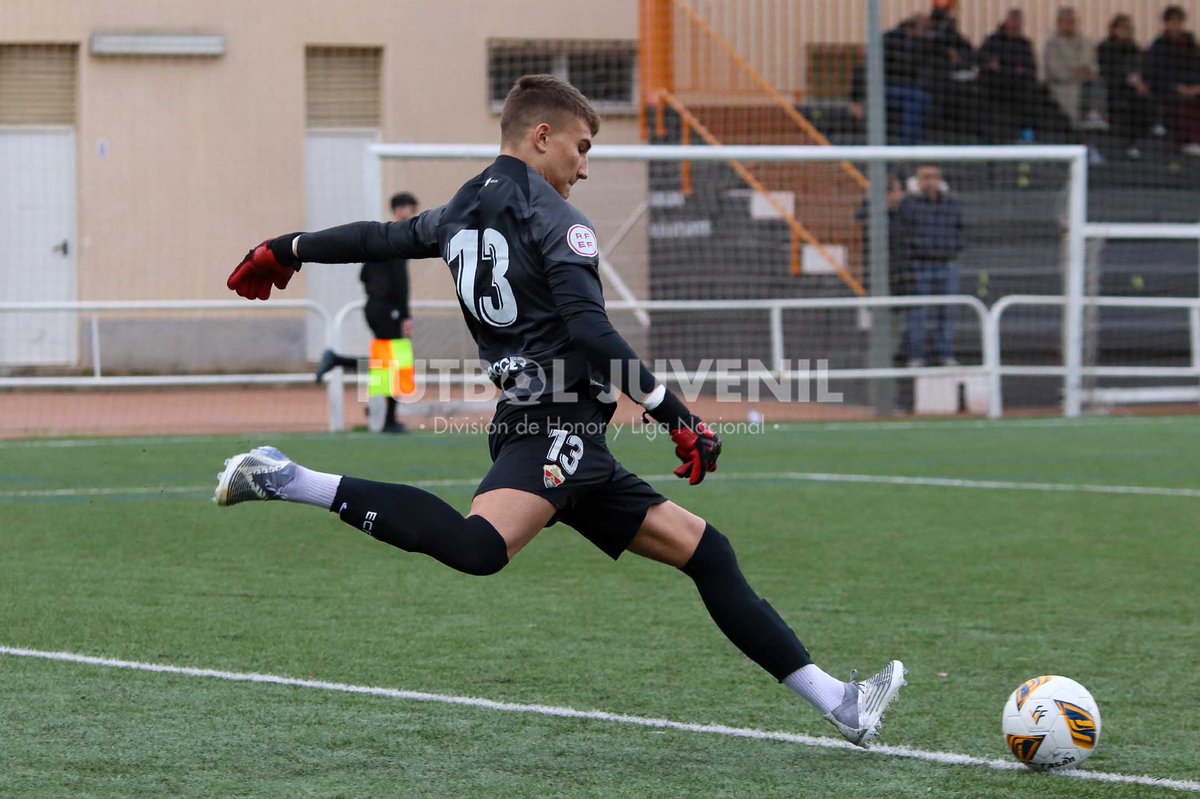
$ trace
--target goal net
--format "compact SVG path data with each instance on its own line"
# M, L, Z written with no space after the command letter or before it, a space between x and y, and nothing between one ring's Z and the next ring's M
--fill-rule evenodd
M1080 379L1068 333L1079 328L1080 304L1065 302L1072 284L1082 287L1084 151L1077 147L992 147L926 148L636 146L595 146L588 179L575 185L570 200L592 220L599 238L602 280L616 326L659 374L686 392L724 402L728 417L855 418L897 409L931 412L987 411L993 392L1003 391L1006 406L1059 407L1069 373ZM464 182L496 155L494 145L375 145L371 151L407 184ZM436 268L415 317L415 348L427 360L470 360L474 349L461 323L451 282ZM870 185L863 187L871 163L883 166L885 259L871 267ZM989 306L1013 293L1057 297L1057 307L1009 308L998 353L989 352ZM1015 368L1027 367L999 385L993 355ZM664 125L687 125L682 113L664 120Z
M1200 400L1192 303L1200 294L1198 259L1200 183L1200 106L1177 91L1178 76L1191 57L1171 46L1200 15L1200 1L1186 0L1172 6L1105 0L1079 4L1032 0L1021 3L897 0L830 5L786 0L647 0L641 6L643 138L648 141L737 144L864 145L874 124L888 144L937 146L1035 144L1071 144L1088 148L1088 222L1080 331L1061 330L1061 305L1015 305L1001 313L1003 338L1013 341L1014 400L1035 402L1057 385L1056 367L1020 345L1021 338L1049 341L1079 335L1079 392L1064 392L1067 411L1133 401ZM1030 203L996 185L996 217L1013 223L996 238L994 254L963 265L988 285L973 287L990 307L1008 293L1059 294L1037 271L1046 259L1034 255L1056 218L1037 198L1041 175L1019 181ZM852 195L854 177L836 169L812 170L807 197ZM983 197L989 182L955 180L951 188ZM692 122L671 125L672 110ZM879 61L878 72L869 73L872 50ZM1009 268L1000 265L1006 251L1014 256ZM877 26L869 22L872 6L878 9ZM1015 214L1005 208L1016 197Z

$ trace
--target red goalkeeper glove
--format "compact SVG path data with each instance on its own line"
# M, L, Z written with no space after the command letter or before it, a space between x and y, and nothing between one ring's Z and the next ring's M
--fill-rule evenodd
M292 250L293 239L301 233L293 233L265 241L249 251L227 280L227 287L246 299L258 299L265 300L269 298L272 286L281 290L285 288L293 275L299 270L301 263Z
M722 449L722 443L713 431L702 421L693 415L687 421L686 425L670 432L670 438L676 444L675 454L683 463L673 471L677 477L687 478L690 485L698 485L704 478L706 473L716 471L717 461Z

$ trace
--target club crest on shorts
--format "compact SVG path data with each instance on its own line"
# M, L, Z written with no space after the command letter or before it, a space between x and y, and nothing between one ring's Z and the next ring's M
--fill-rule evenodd
M546 464L543 468L543 477L545 488L554 488L559 486L563 483L565 479L559 466L555 464Z
M575 224L567 231L567 240L570 247L577 254L587 257L595 257L598 253L598 245L594 232L589 228L581 224Z

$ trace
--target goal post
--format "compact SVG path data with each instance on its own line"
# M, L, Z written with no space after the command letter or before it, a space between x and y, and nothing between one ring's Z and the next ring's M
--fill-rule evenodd
M716 354L769 353L762 362L775 363L780 338L788 343L782 358L828 362L826 376L839 385L905 378L931 386L960 375L986 399L971 408L997 417L1002 411L1005 368L999 357L1024 347L1041 347L1043 384L1048 374L1059 379L1059 388L1040 392L1066 416L1079 416L1082 406L1088 150L1078 145L948 146L791 146L666 144L662 145L596 145L589 153L591 179L575 186L572 199L597 225L601 248L613 230L641 244L640 267L630 270L620 249L602 266L615 318L629 309L650 315L649 352L635 345L650 360L686 363L690 380L703 354L685 340L697 327L683 318L689 312L660 303L695 300L729 302L723 336L712 340ZM971 245L956 298L962 307L939 312L951 314L980 339L942 364L903 356L914 310L936 317L939 311L920 302L912 285L884 303L870 303L865 288L864 223L854 215L868 194L858 185L829 192L825 175L880 162L913 193L916 165L938 164L951 193L966 202L968 237L984 231ZM410 185L415 175L450 171L460 183L499 154L495 144L372 144L365 149L365 207L377 208L385 188L384 164L399 165ZM1005 293L1051 293L1062 299L1061 319L1043 326L1056 332L1026 332L1024 343L1006 347L987 344L992 325L974 319L973 302L990 306ZM871 326L872 304L897 334L895 362L883 365L864 363L861 333ZM803 305L777 309L758 334L733 312L740 301L805 299ZM1021 214L1040 226L1042 252L1037 263L1023 263ZM636 179L599 187L608 168L642 165ZM1012 252L987 254L992 240L1008 246ZM605 205L606 221L596 221L595 205ZM991 219L992 190L1001 209ZM937 338L936 324L929 324L929 339ZM817 322L823 298L826 318Z

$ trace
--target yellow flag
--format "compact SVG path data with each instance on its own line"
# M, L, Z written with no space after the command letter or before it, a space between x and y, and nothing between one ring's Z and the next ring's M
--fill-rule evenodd
M370 343L369 364L368 397L389 396L396 398L415 391L415 368L411 340L406 338L391 340L375 339Z

